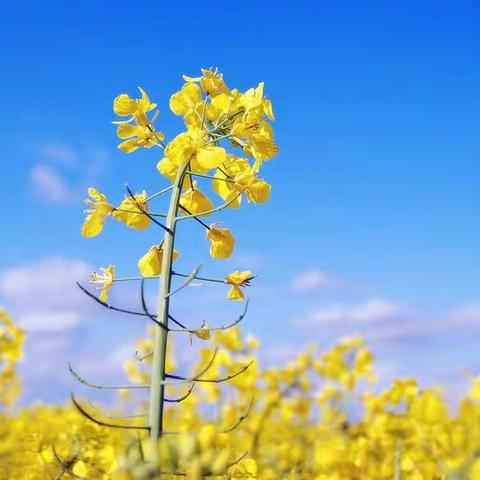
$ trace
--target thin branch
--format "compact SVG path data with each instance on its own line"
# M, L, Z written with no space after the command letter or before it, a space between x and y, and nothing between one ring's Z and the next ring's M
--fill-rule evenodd
M124 309L117 307L114 306L103 301L98 297L90 292L78 282L76 282L77 286L89 297L104 307L110 310L137 316L147 316L146 314L141 312Z
M170 403L179 403L189 397L192 392L195 386L195 383L192 383L192 384L187 392L187 393L182 396L175 399L169 399L165 398L164 401Z
M238 371L235 373L222 378L210 379L195 378L194 380L195 382L212 383L221 383L232 379L238 376L244 372L251 366L254 361L255 360L252 360ZM174 378L182 381L186 381L191 380L184 377L174 376L172 374L171 378Z
M162 323L158 322L156 316L150 313L147 307L144 294L144 282L145 278L141 278L141 299L142 307L144 311L144 315L148 316L150 318L156 323L162 327L160 328L166 329L168 332L170 329ZM168 317L169 319L180 327L183 328L188 328L185 326L174 318L174 317L169 314Z
M208 330L213 331L221 331L226 330L235 326L243 320L247 313L249 302L248 298L245 303L244 309L241 315L233 322L229 324L216 327L209 327ZM176 329L169 328L169 331L174 332L184 332L194 334L199 330L201 330L202 326L201 328L193 329L182 328Z
M157 197L173 189L173 185L170 186L152 195L145 200L145 202L148 202Z
M215 349L211 358L203 370L192 377L190 379L195 380L205 374L210 368L213 364L215 359L218 352L218 348L215 348ZM166 373L164 377L169 378L181 380L186 380L189 378Z
M236 422L229 427L223 430L221 433L229 433L236 429L247 417L250 413L252 409L254 402L253 396L250 401L246 411L238 418Z
M144 215L146 214L142 211L136 211L132 210L120 209L115 207L113 210L114 211L122 212L126 213L142 215ZM166 218L167 215L166 214L158 213L149 213L149 215L153 217L157 217Z
M105 422L97 419L87 412L79 403L76 399L73 393L71 393L71 399L74 405L81 414L91 421L101 426L104 426L112 428L134 429L137 430L150 430L150 427L146 426L122 425Z
M203 281L211 282L216 283L220 283L224 284L226 283L224 280L207 278L203 277L196 277L196 280ZM173 271L172 270L172 275L179 276L184 278L188 278L189 276L190 275L180 273Z
M222 178L206 175L201 174L190 171L185 172L191 176L195 176L208 179L223 181L231 183L236 183L236 181L230 178Z
M158 385L175 386L187 383L194 383L198 381L211 381L209 380L203 380L199 378L206 373L213 363L219 349L216 348L210 360L206 366L202 371L191 377L181 377L174 375L166 374L165 378L175 379L173 381L165 380L158 380ZM71 374L79 383L96 389L117 390L127 390L150 389L150 384L135 385L105 386L92 383L82 377L74 370L68 361L68 367ZM232 376L238 375L236 374Z
M71 471L72 466L78 457L78 455L76 455L70 460L66 462L60 457L56 450L54 442L52 444L52 450L54 457L59 464L62 468L62 470L56 478L55 480L59 480L63 477L65 473L67 473L76 479L85 480L85 478L78 475Z
M192 212L185 207L180 204L179 203L179 208L183 210L187 213L187 215L183 217L176 217L176 221L181 219L182 218L192 218L194 219L205 228L210 231L210 227L205 223L201 220L199 219L197 215L190 213Z
M158 321L156 317L152 314L149 311L146 304L144 292L144 280L142 277L141 284L141 303L144 314L150 318L155 324L159 326L163 329L167 331L169 331L169 330L168 326Z
M163 229L171 234L172 234L172 231L167 227L160 222L158 221L152 216L143 208L142 208L131 190L126 183L125 187L129 195L135 203L141 212L147 216L151 221L159 226Z
M187 327L178 321L172 316L169 313L168 317L169 319L180 327L186 329L187 329Z
M144 355L140 355L138 351L135 352L135 353L138 361L141 362L147 358L148 358L153 355L153 351L149 352L149 353Z
M68 363L68 367L71 374L77 381L83 384L92 388L101 389L111 389L115 390L120 389L147 389L151 386L147 385L135 385L113 386L104 386L96 384L91 383L86 380L82 377L75 371L73 369L69 361Z
M195 267L193 271L186 278L186 279L182 285L172 291L169 292L165 297L169 297L177 293L188 286L197 276L198 273L201 269L202 265L201 263L196 267Z
M183 220L185 219L194 218L198 220L196 216L207 216L214 213L221 211L229 206L243 194L244 190L242 190L236 195L231 198L220 206L207 211L201 212L197 214L192 214L187 211L188 215L184 215L176 218L177 221ZM205 227L207 226L201 222ZM211 227L206 227L209 229Z

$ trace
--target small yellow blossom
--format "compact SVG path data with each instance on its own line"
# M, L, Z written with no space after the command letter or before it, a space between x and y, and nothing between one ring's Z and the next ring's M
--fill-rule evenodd
M113 107L114 112L119 116L128 116L134 118L146 113L156 108L157 105L155 103L151 103L147 94L143 89L139 87L139 90L142 96L140 99L131 98L128 94L121 94L117 96L114 100Z
M170 99L170 108L174 114L185 117L183 118L187 126L201 127L201 123L203 107L202 95L199 87L194 83L186 83L181 90L174 94Z
M212 183L212 187L215 192L227 202L231 201L229 207L238 208L241 203L241 198L240 193L245 194L249 202L260 203L264 203L269 200L270 194L271 186L265 181L256 177L251 166L247 160L243 158L239 158L229 154L227 161L223 163L222 167L217 169L214 175L215 179Z
M207 95L211 97L215 97L221 94L230 94L229 90L224 83L223 76L217 69L213 70L201 69L202 73L202 77L191 77L184 75L183 77L185 81L190 82L199 82L203 90Z
M202 327L192 332L197 338L204 340L209 340L211 336L210 326L205 322L203 322Z
M150 218L142 212L148 212L147 194L144 190L141 194L135 194L133 198L128 194L118 207L114 209L113 216L115 219L124 223L130 227L139 230L143 230L150 225Z
M113 210L113 206L107 202L106 196L95 189L91 187L88 190L88 195L94 200L86 199L85 202L89 207L84 211L87 215L81 230L83 236L91 238L97 236L102 230L105 222L111 214Z
M128 123L122 123L117 128L117 136L124 141L118 145L119 149L126 153L130 153L141 147L150 148L154 146L158 141L163 141L164 137L162 133L153 131L150 126L150 124L146 125L132 125Z
M158 245L152 246L146 254L139 259L138 263L138 267L140 272L142 276L147 277L160 275L161 271L162 261L163 257L163 253L162 244ZM180 253L174 248L173 255L173 262L177 259Z
M240 287L248 286L249 282L252 278L252 271L246 271L240 272L238 270L226 276L225 283L232 285L228 294L228 300L236 300L240 301L244 300L244 294Z
M120 116L125 116L130 117L125 120L118 122L117 132L117 136L124 141L117 147L126 153L130 153L141 147L149 148L164 140L164 133L155 130L153 124L156 114L150 121L146 113L156 108L156 104L150 102L148 96L144 90L139 88L142 95L141 99L132 99L126 94L121 94L115 98L113 108L115 113Z
M219 259L224 259L228 258L231 254L234 247L235 241L231 233L230 229L222 229L216 228L216 224L212 224L207 232L206 237L211 243L210 252L211 257Z
M168 162L161 160L157 167L160 173L168 172L167 178L171 179L176 176L176 172L180 166L189 163L190 165L190 170L196 173L206 173L210 170L219 166L225 161L227 157L225 149L215 145L210 141L206 132L198 128L190 128L187 132L182 133L178 135L168 144L165 150L165 157L168 158Z
M100 273L92 272L90 283L96 284L100 286L96 287L101 290L100 296L99 297L101 301L106 302L108 296L109 290L113 284L115 280L115 269L114 265L110 265L106 268L100 268Z

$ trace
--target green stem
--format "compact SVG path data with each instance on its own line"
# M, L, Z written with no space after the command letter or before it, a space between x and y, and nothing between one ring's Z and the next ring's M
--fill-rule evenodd
M184 176L187 169L187 163L179 169L171 194L169 209L167 215L166 224L167 230L162 244L163 254L158 298L157 317L158 322L168 327L169 304L169 294L171 285L174 244L176 221ZM168 331L156 324L153 352L153 359L150 394L149 417L150 439L155 442L162 436L163 422L165 368L166 362Z

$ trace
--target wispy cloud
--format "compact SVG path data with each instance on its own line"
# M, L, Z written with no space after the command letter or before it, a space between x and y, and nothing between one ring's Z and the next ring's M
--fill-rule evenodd
M327 326L347 326L366 325L386 323L391 323L405 317L410 315L410 311L405 306L387 299L381 298L373 298L355 304L337 303L319 307L315 309L301 319L294 322L298 327Z
M62 203L69 199L70 195L68 186L62 176L52 167L41 164L36 164L31 168L30 177L33 195L40 200L50 203L57 204Z
M79 156L77 150L70 146L66 144L60 143L43 143L38 146L38 150L42 157L46 160L52 161L52 162L64 165L71 166L75 165Z
M294 276L290 282L290 286L293 291L304 293L320 292L330 290L336 290L342 288L342 283L336 278L328 273L318 269L310 269L301 272Z
M102 175L111 156L109 152L102 148L94 145L74 146L62 143L46 142L34 146L37 161L31 168L29 173L31 190L34 197L40 201L51 204L61 204L67 202L78 202L84 194L86 187L97 182L98 178Z
M57 330L61 328L69 328L77 326L82 315L90 310L90 304L75 285L75 281L85 278L92 268L89 264L81 260L69 259L61 257L54 257L9 269L0 274L0 294L12 307L18 313L21 323L31 331L36 330Z

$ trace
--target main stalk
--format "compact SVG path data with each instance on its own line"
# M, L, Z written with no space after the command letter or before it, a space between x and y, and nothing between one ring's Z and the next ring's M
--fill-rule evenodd
M166 228L162 248L163 252L157 308L157 321L168 328L169 306L169 294L171 286L172 268L176 223L182 187L187 165L187 163L179 169L172 189L169 208L166 220ZM155 324L155 334L153 352L153 361L150 394L149 424L150 430L150 439L155 442L161 437L163 428L163 414L165 385L164 387L168 333L167 329Z

